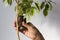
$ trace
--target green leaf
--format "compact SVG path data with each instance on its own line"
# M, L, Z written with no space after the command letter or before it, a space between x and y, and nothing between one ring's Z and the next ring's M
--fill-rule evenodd
M51 3L49 2L48 2L50 6L50 10L52 10L53 7Z
M3 1L6 5L10 5L11 7L12 1L15 1L13 0L3 0Z
M23 12L21 8L19 11L18 9L18 15L22 15Z
M38 3L35 2L35 4L38 10L40 11L40 9Z
M8 4L11 5L12 4L12 0L7 0Z
M43 9L45 4L45 2L42 2L40 8Z
M48 15L48 10L44 9L43 11L43 15L46 16Z
M49 10L49 4L46 4L45 7L46 10Z
M22 0L22 2L27 2L29 0Z
M29 3L33 3L33 0L28 0Z
M27 8L26 13L27 13L31 16L35 15L34 14L34 7L32 7L28 9Z
M5 0L2 1L5 2Z
M27 12L24 17L25 17L27 21L30 19L30 16Z
M34 15L34 11L35 7L30 7L32 8L27 9L25 15L25 16L27 19L27 20L31 19L29 18Z
M8 4L7 0L3 0L3 3L6 5L4 6L8 6Z
M32 17L34 14L34 7L31 8L31 13L30 13Z

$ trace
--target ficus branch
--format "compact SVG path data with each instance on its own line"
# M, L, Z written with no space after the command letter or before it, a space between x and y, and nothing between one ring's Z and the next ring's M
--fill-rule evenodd
M16 33L17 35L17 40L20 40L18 28L18 24L17 20L18 16L18 0L16 0L16 21L17 25L16 23L17 27Z

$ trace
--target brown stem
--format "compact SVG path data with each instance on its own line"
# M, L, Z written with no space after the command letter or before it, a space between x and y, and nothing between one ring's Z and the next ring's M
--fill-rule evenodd
M16 33L17 35L17 40L20 40L18 28L18 24L17 20L18 14L18 0L16 0L16 21L17 25L16 23L17 27Z

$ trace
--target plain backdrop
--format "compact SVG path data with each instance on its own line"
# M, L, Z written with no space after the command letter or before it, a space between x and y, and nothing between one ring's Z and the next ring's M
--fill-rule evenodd
M42 34L44 36L45 40L60 40L60 0L51 0L53 1L57 4L53 4L53 10L51 11L49 11L49 13L47 17L45 17L43 16L43 12L41 10L39 15L37 12L30 20L30 22L32 22L39 30ZM14 10L15 2L13 3L11 7L10 6L6 7L4 5L2 2L2 0L0 0L0 40L17 40L16 35L16 33L13 27L13 23L15 19L16 14ZM20 34L20 39L23 40L29 40L31 39L27 37L21 33ZM43 0L37 0L40 2L45 1Z

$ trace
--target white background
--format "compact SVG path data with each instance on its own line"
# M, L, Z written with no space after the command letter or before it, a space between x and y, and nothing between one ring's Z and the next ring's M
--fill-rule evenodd
M44 36L45 40L60 40L60 0L51 0L53 1L57 4L53 4L53 10L49 12L48 16L46 17L44 17L42 12L41 10L40 14L36 13L36 15L31 18L30 22L32 22L39 30L42 34ZM13 3L13 4L10 8L9 6L7 7L6 8L2 2L2 0L0 0L0 40L17 40L16 35L16 33L13 27L13 23L15 18L15 13L14 9L15 3ZM30 40L30 39L26 37L26 36L21 33L20 34L20 39L23 40ZM44 0L39 0L40 2Z

